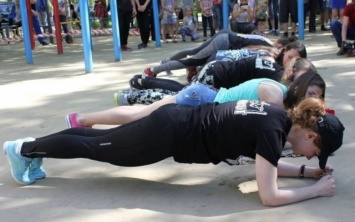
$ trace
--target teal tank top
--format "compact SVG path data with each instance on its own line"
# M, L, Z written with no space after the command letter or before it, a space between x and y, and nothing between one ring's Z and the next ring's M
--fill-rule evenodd
M237 86L228 89L224 88L220 88L213 102L224 103L237 100L260 100L258 93L258 87L261 82L266 83L273 83L277 85L282 92L284 98L288 90L286 86L280 83L270 79L266 78L260 78L258 79L253 79L245 82Z

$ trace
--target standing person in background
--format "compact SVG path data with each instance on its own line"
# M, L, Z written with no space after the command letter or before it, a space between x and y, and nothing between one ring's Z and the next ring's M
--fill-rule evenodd
M142 42L142 43L138 45L138 49L142 49L146 48L149 40L150 32L152 11L151 6L151 0L135 0L136 5L137 9L137 18L138 26L140 31L140 35Z
M95 3L94 10L94 14L99 20L99 29L103 29L108 27L108 12L107 7L106 0L96 0Z
M16 13L16 3L15 3L10 0L7 2L10 2L8 6L8 13L9 11L8 19L8 23L10 27L15 25ZM13 35L15 36L19 36L18 31L18 29L13 29ZM0 27L2 35L3 35L3 31L1 27L1 14L0 17ZM18 2L17 3L18 5Z
M332 9L332 13L331 20L336 20L340 19L341 20L344 10L345 7L347 2L346 0L330 0L330 8Z
M173 0L161 0L161 8L163 12L163 17L161 21L162 34L162 38L164 42L165 43L169 43L166 38L166 37L169 32L170 36L171 34L173 39L172 41L173 43L177 43L177 40L176 42L174 32L175 30L177 21L177 17L175 13L175 1Z
M70 12L70 8L68 3L67 0L58 0L59 14L59 19L61 23L63 22L67 22L67 12ZM66 35L65 34L65 39L66 43L71 44L73 43L73 39L71 35L69 33L69 29L68 24L62 23L64 24L61 24L63 31Z
M295 37L296 33L298 18L298 14L297 16L298 10L297 0L281 0L280 3L280 22L283 28L284 32L283 36L286 37L288 37L288 25L289 15L291 15L291 36Z
M223 24L222 9L222 0L213 0L213 9L212 7L213 12L213 16L214 28L220 30L224 29L223 28ZM202 6L201 9L202 11Z
M47 26L47 14L46 10L47 6L47 0L37 0L36 7L38 13L38 17L41 24L41 26Z
M350 3L345 7L341 22L337 20L332 20L330 24L331 30L339 48L339 50L337 53L338 56L343 55L351 48L352 52L348 52L348 56L355 56L355 51L353 47L352 48L351 43L346 42L347 39L351 40L355 40L355 0L352 0L352 3Z
M80 17L77 11L76 9L75 11L75 7L74 4L71 3L70 5L70 9L71 19L72 21L76 22L76 24L79 29L80 30L81 30Z
M121 50L124 51L132 51L132 48L128 47L128 38L129 34L130 24L132 17L135 17L137 13L134 0L117 0L117 6L119 26L120 36Z
M270 34L272 34L276 36L278 36L279 32L278 30L279 22L279 0L269 0L269 18L268 18L270 29Z
M49 45L46 41L43 35L38 18L38 15L36 11L36 0L30 0L31 6L32 17L33 27L35 31L35 32L38 36L37 38L40 43L40 44L44 46ZM20 11L18 11L19 13L17 14L20 14ZM20 27L19 25L18 27ZM27 22L27 19L26 20Z
M175 25L175 33L176 31L175 35L178 35L178 31L180 30L179 27L179 21L182 21L184 16L183 9L183 7L182 0L174 0L175 2L175 12L177 20L176 24Z
M316 20L317 2L318 4L321 17L321 31L328 31L330 30L325 27L325 18L326 4L326 0L309 0L304 2L304 18L308 17L307 16L307 11L309 11L309 32L311 33L315 33L316 31Z
M210 32L212 38L215 34L215 30L213 24L213 18L212 14L213 2L215 0L200 0L200 4L202 15L202 19L203 33L204 37L203 41L206 41L207 39L207 23L209 24Z
M327 4L327 0L318 0L320 13L321 19L321 31L327 31L331 30L329 28L325 27L326 17Z
M258 24L258 29L259 35L264 36L265 36L265 22L267 18L268 6L268 0L256 0L255 3L255 19L257 20Z

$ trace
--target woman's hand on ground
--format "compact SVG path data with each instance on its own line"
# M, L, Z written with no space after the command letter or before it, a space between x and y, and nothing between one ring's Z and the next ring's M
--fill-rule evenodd
M327 176L323 176L314 186L316 187L317 192L317 196L321 196L328 197L333 196L333 195L335 191L335 178L331 175L325 175Z

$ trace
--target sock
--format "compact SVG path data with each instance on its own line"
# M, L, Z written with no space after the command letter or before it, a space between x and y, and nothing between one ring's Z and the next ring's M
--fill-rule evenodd
M17 140L19 142L18 146L16 146L15 150L16 154L20 155L21 156L22 156L21 153L22 146L24 142L30 142L35 140L35 138L29 137L26 138Z

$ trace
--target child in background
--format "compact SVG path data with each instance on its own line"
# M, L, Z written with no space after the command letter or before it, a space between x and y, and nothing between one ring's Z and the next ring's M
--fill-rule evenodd
M211 36L212 38L215 34L215 30L213 26L213 18L212 14L213 0L201 0L200 3L201 10L202 14L202 21L204 40L202 41L206 41L207 39L207 23L209 24L210 32L211 32Z
M99 20L99 29L107 28L108 26L108 14L106 0L96 0L95 3L94 10L94 14Z
M191 36L191 40L194 41L198 39L199 37L199 35L197 31L198 27L198 21L196 17L192 15L192 8L189 6L187 6L184 11L184 15L185 15L183 19L183 24L180 30L182 37L182 42L186 42L186 36Z
M265 22L267 18L268 6L268 0L255 0L255 17L258 23L258 29L259 35L264 36L265 34Z
M166 41L166 34L169 33L174 36L172 41L173 43L177 43L177 41L175 39L176 35L174 35L174 33L177 21L177 17L175 13L175 1L173 0L161 0L161 8L163 11L163 17L161 21L162 31L163 42L168 43L167 39Z

